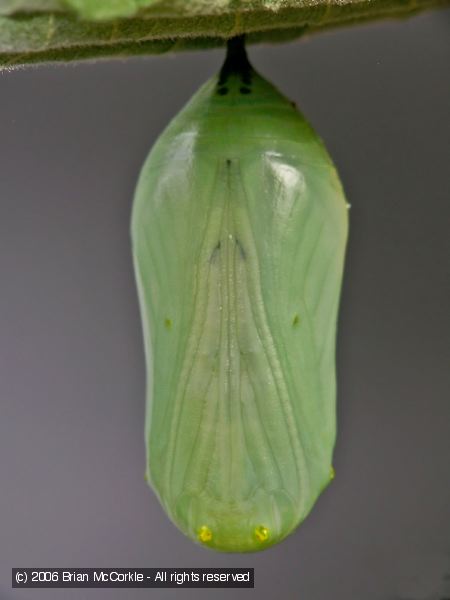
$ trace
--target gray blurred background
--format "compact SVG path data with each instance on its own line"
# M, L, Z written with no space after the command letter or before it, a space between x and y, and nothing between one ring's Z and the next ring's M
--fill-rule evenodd
M309 600L439 600L450 597L450 390L449 363L450 79L450 11L440 11L403 22L384 23L324 34L302 42L250 49L253 65L297 103L325 141L341 173L351 206L351 229L338 335L338 440L335 457L337 476L300 529L283 543L258 555L221 555L194 545L170 523L144 481L144 356L130 252L129 217L134 187L141 164L159 133L200 85L221 66L223 50L92 64L42 67L0 74L0 599L204 598L249 597ZM11 590L11 567L157 567L232 566L255 567L256 590Z

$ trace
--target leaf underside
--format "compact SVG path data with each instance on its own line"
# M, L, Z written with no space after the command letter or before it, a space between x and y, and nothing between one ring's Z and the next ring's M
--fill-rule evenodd
M285 41L331 28L382 19L407 17L427 9L450 5L449 0L189 0L64 0L4 0L0 5L0 68L11 68L27 64L47 62L64 62L91 59L137 55L160 54L172 51L200 49L222 46L227 38L246 33L248 43Z

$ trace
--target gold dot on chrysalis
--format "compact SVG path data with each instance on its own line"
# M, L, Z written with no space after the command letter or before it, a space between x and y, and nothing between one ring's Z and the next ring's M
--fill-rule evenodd
M204 525L199 529L198 534L198 538L201 542L206 543L212 540L212 531L206 526Z
M166 329L170 330L172 326L172 322L171 319L165 317L164 324L166 328Z
M330 480L333 480L335 477L335 471L334 467L331 467L330 470Z
M297 314L293 317L292 324L294 327L298 325L300 321L299 315Z
M257 541L263 542L267 540L269 536L269 529L262 525L261 525L257 527L256 527L254 531L255 537L259 540Z

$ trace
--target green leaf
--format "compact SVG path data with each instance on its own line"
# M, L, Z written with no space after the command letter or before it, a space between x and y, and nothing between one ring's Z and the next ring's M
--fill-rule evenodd
M220 46L231 36L247 33L249 43L263 41L283 41L332 27L359 23L377 19L406 17L426 9L449 5L450 0L143 0L16 0L3 0L0 4L0 66L9 68L24 64L54 61L71 61L93 58L163 53L169 51Z

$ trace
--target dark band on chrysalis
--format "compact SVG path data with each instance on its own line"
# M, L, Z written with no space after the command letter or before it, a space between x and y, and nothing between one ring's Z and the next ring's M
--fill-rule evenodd
M233 75L240 77L242 84L239 89L241 94L247 94L251 93L251 84L253 68L248 60L245 48L245 36L241 35L230 39L227 43L227 53L225 61L219 73L218 87L217 91L219 95L225 95L229 92L226 84L230 76Z

